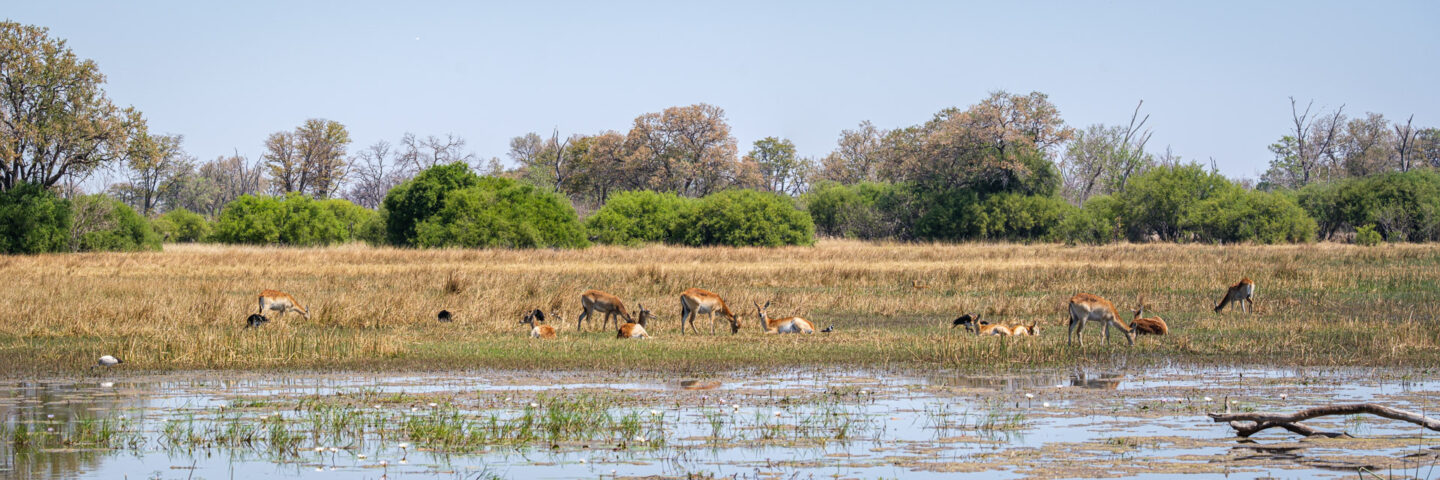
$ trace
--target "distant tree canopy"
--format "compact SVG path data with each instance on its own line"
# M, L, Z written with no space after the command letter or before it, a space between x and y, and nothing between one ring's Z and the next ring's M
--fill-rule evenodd
M356 239L357 227L364 219L355 220L351 215L376 215L373 211L361 209L363 213L353 210L352 205L342 200L318 201L297 193L292 193L282 197L246 195L227 205L213 227L213 240L224 243L259 244L274 244L294 246L321 246L344 242Z
M71 222L70 203L39 185L22 182L7 190L0 191L0 254L31 254L63 251L67 250Z
M11 190L23 182L49 188L67 177L83 177L98 168L125 157L132 138L145 132L145 123L139 112L133 109L116 107L101 88L105 79L93 61L81 59L69 49L64 40L50 38L45 28L4 21L0 23L0 120L0 170L0 191Z

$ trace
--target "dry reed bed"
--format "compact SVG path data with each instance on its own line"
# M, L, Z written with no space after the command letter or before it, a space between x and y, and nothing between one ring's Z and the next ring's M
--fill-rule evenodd
M1370 249L1332 244L1281 246L1116 245L1097 247L1000 244L926 245L824 241L815 247L760 249L651 247L572 250L403 250L352 245L325 249L171 245L163 252L0 257L0 275L9 285L0 292L0 373L78 370L103 353L120 355L132 369L411 368L630 368L685 371L784 364L944 364L985 368L1119 359L1357 365L1440 365L1440 335L1435 302L1440 296L1440 248L1428 245L1389 245ZM1138 348L1104 347L1065 349L1064 304L1071 294L1082 291L1103 295L1128 310L1143 293L1150 311L1167 319L1174 333L1164 338L1141 338ZM640 302L659 315L648 329L659 338L648 342L619 342L593 324L585 334L574 333L580 293L592 287L617 294L633 306ZM740 335L708 335L707 318L697 322L706 335L680 337L678 292L696 286L716 291L747 317ZM945 327L961 311L980 311L997 320L1040 323L1043 335L1034 339L972 338ZM292 314L257 331L241 331L245 316L256 309L256 294L266 287L290 292L311 311L310 321ZM754 303L770 300L774 315L805 315L819 327L836 324L838 333L808 337L763 337L754 326ZM1209 311L1226 286L1247 275L1257 282L1258 315ZM518 316L532 307L562 312L561 339L543 343L526 339ZM442 308L456 312L455 324L436 323L434 314ZM1099 342L1098 330L1090 326L1090 342Z

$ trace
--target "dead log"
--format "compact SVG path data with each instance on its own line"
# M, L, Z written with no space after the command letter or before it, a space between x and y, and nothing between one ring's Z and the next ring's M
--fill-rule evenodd
M1208 413L1214 422L1226 422L1243 438L1270 428L1283 428L1291 432L1307 436L1319 435L1330 437L1349 436L1343 433L1323 432L1297 422L1325 416L1341 415L1370 414L1386 418L1414 423L1432 431L1440 431L1440 421L1411 412L1368 403L1332 405L1312 408L1289 414L1256 412L1238 413Z

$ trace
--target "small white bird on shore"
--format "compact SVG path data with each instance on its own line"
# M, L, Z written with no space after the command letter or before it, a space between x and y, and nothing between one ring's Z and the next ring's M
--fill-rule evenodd
M119 364L124 363L123 361L113 356L109 355L104 355L98 359L96 366L105 367L110 367Z

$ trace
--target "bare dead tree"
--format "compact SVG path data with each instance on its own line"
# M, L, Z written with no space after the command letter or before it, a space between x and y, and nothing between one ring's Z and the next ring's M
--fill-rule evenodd
M549 149L553 152L551 157L548 159L554 173L555 183L553 189L554 192L560 192L562 187L569 178L570 170L569 166L566 161L567 155L566 149L573 138L567 138L562 142L559 137L558 126L553 131L549 144Z
M1272 428L1282 428L1295 433L1307 436L1319 435L1331 437L1345 436L1345 433L1325 432L1304 425L1299 422L1323 416L1369 414L1412 423L1433 431L1440 431L1440 421L1412 412L1392 408L1371 403L1351 404L1331 405L1312 408L1289 414L1258 412L1232 413L1208 413L1213 421L1227 423L1242 437L1249 437L1261 431Z
M1298 105L1294 97L1290 97L1297 149L1296 156L1302 171L1301 185L1310 183L1313 172L1318 168L1321 157L1328 154L1333 158L1332 147L1343 123L1343 104L1328 117L1329 122L1323 122L1317 127L1316 119L1311 116L1313 100L1307 104L1306 110L1302 113L1298 111Z
M1403 127L1397 122L1393 127L1397 136L1395 147L1398 158L1399 165L1402 172L1407 172L1412 168L1410 155L1419 131L1413 128L1413 113L1407 120Z

